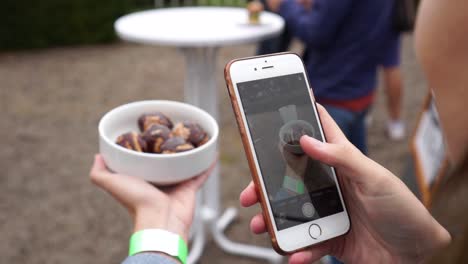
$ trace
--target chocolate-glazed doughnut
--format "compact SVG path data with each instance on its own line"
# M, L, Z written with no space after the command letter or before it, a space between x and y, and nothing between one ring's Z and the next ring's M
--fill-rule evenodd
M165 115L160 112L151 112L153 113L148 113L141 115L138 119L138 125L139 127L141 132L143 132L147 130L151 125L156 124L162 125L167 127L172 130L173 126L173 125L170 119Z
M206 136L198 143L197 147L199 147L203 145L209 141L210 138L207 133Z
M128 132L118 137L116 141L117 144L125 148L139 152L146 152L147 150L147 145L146 143L138 133L132 132Z
M149 126L142 135L142 138L146 141L147 145L147 148L148 152L153 153L161 153L161 146L166 140L170 138L171 134L171 130L167 127L162 125L156 124L151 124L153 125Z
M174 136L166 140L161 146L161 152L164 154L177 153L186 151L194 149L194 146L183 138L178 136Z
M188 121L183 121L185 122L177 123L174 127L172 132L175 136L179 136L183 138L191 143L195 146L199 146L204 144L205 143L209 140L209 137L205 131L201 127L201 126L194 122Z
M181 137L185 139L185 140L189 140L188 139L190 135L190 129L185 126L183 122L179 122L175 124L172 130L172 134L175 136Z

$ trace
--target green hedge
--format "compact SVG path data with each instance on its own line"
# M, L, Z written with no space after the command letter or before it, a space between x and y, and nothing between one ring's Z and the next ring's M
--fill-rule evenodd
M113 24L116 19L121 16L132 11L152 7L153 0L0 0L0 49L16 49L41 48L55 46L83 44L108 42L115 39L115 34L113 28Z

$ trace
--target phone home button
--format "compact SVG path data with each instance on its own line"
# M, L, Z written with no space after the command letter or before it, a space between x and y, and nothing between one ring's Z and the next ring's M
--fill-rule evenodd
M313 239L317 239L322 235L322 231L319 225L315 224L312 224L309 228L309 234Z

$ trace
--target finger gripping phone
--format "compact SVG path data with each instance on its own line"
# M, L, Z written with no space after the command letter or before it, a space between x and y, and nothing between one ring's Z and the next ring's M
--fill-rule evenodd
M265 56L253 57L235 60L225 66L225 77L231 101L254 182L257 186L261 205L273 246L278 253L287 254L347 233L350 227L350 221L334 168L313 159L304 153L299 143L300 136L307 135L325 142L325 138L303 62L298 55L291 53L282 53Z

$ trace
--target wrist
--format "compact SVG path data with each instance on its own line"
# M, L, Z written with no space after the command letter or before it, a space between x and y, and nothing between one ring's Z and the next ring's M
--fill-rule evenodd
M130 238L129 249L129 256L133 256L137 254L146 253L156 254L163 257L173 260L180 262L178 263L186 264L188 251L187 244L179 235L173 233L166 230L158 229L144 229L146 230L141 230L132 234Z
M159 229L166 230L173 233L178 235L186 242L187 242L190 226L188 226L176 216L172 215L168 207L164 208L141 208L136 211L134 218L134 233L142 230L149 229Z

